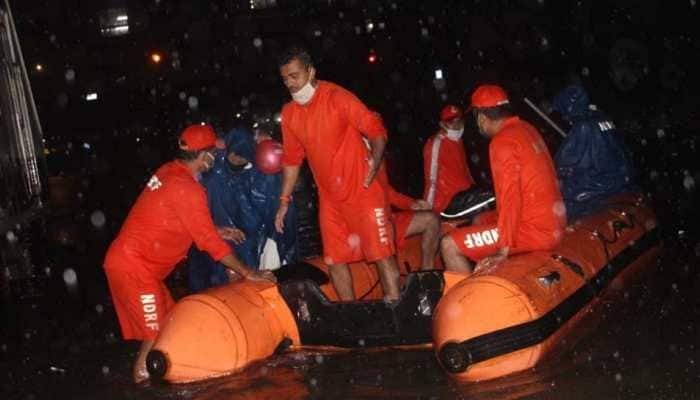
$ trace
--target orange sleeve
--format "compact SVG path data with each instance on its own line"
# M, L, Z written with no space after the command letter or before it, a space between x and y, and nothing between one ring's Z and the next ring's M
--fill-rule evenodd
M369 110L364 103L351 93L345 90L335 90L331 97L335 107L344 111L340 114L345 116L349 124L359 131L369 139L373 139L382 135L386 141L388 139L387 132L379 115Z
M412 206L415 201L416 200L395 190L391 185L387 183L385 187L390 204L395 207L399 209L406 210L410 210Z
M296 166L301 165L305 156L305 151L303 146L289 126L288 118L289 112L286 112L287 108L285 107L282 112L281 131L282 129L282 143L283 151L282 164L286 166Z
M179 198L174 203L176 213L189 233L192 237L198 249L206 252L216 261L218 261L227 255L233 253L228 244L220 237L212 220L208 206L206 194L203 188L196 184L196 186L179 191Z
M394 189L389 182L385 162L382 162L379 170L377 173L376 178L384 190L386 194L388 202L394 207L405 210L410 210L415 201L416 200L399 192Z
M498 208L498 227L499 237L498 244L499 248L507 247L512 248L517 245L516 239L521 217L522 206L521 177L521 161L517 152L518 143L508 140L496 140L491 143L490 154L494 184Z

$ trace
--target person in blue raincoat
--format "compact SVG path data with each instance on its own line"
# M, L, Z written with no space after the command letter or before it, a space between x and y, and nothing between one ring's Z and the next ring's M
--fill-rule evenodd
M554 159L561 190L569 221L596 211L603 205L605 200L614 194L634 190L634 171L630 156L614 124L609 118L590 103L588 95L584 88L579 85L570 85L555 96L552 102L553 111L560 113L562 117L572 125L564 141L558 150Z
M202 183L207 190L208 202L215 225L234 227L242 232L239 240L229 242L238 257L249 266L256 269L260 268L260 261L267 244L267 248L276 248L268 244L268 238L275 241L279 260L282 265L293 262L296 256L296 232L293 228L284 236L277 234L274 228L274 215L279 197L281 175L265 175L254 166L256 144L252 133L244 128L235 128L224 137L225 149L217 154L213 168L202 177ZM193 247L189 255L189 285L192 293L229 282L228 273L224 267ZM289 217L290 226L295 226L295 214L293 211Z

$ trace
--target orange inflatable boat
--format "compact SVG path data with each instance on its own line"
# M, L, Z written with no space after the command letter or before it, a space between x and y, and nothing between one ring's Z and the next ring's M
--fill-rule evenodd
M328 268L319 258L288 266L276 272L278 284L263 282L239 281L182 298L172 309L147 358L147 365L152 378L161 379L176 383L183 383L221 376L240 370L254 361L266 358L289 347L310 346L358 347L427 344L432 342L431 314L443 292L443 281L441 272L409 272L420 264L420 238L412 238L399 258L404 283L400 302L394 305L384 304L379 276L374 266L356 262L350 266L357 302L340 302L328 278Z
M470 276L438 271L414 272L420 260L420 238L412 238L399 258L404 278L400 302L391 305L384 303L377 273L373 265L358 263L351 266L357 302L339 302L327 278L327 268L320 259L285 267L277 272L278 284L240 281L183 298L171 311L146 361L152 378L178 383L195 381L233 373L252 363L289 348L304 346L329 346L351 348L434 344L439 361L451 375L463 380L490 379L532 367L546 358L566 349L584 333L582 322L600 315L594 311L602 298L626 292L656 265L655 260L660 248L654 215L636 196L615 199L608 208L568 228L564 240L556 251L514 256L491 271ZM465 220L443 222L443 229L446 233Z
M555 251L530 253L512 257L490 271L467 277L447 272L445 278L448 288L436 309L433 321L434 348L440 362L451 375L460 380L473 381L491 379L533 367L546 358L566 350L595 326L595 321L603 315L600 306L603 300L621 301L633 294L633 290L656 266L661 247L657 233L655 216L639 196L629 195L612 199L606 208L567 227L562 243Z

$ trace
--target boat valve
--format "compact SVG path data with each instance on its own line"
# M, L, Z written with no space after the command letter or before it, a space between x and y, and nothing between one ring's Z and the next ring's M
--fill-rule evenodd
M470 366L472 359L471 354L463 350L461 345L459 343L449 342L442 347L439 352L439 357L441 362L448 372L453 373L460 373L465 371Z
M168 369L168 362L167 358L164 353L158 350L151 350L148 354L146 360L146 366L150 376L150 380L161 380L165 375Z

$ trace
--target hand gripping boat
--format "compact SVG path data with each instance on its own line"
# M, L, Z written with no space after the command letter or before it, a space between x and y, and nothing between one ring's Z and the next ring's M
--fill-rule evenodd
M287 267L278 274L279 284L241 281L183 298L172 310L147 359L150 377L176 383L190 382L230 374L282 350L304 346L329 346L350 348L433 344L440 363L455 378L468 381L491 379L526 369L567 349L595 325L602 299L624 299L646 274L654 269L660 248L654 214L635 195L615 198L607 208L568 227L561 244L555 251L530 253L511 257L493 269L469 276L447 272L410 272L420 258L420 238L412 238L399 258L405 278L400 301L393 306L382 302L378 274L372 265L357 263L351 266L358 302L339 302L327 278L327 266L319 259ZM443 231L450 231L464 220L443 222Z

